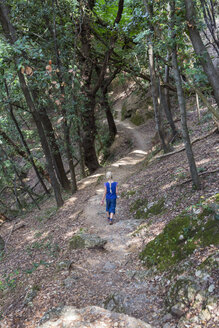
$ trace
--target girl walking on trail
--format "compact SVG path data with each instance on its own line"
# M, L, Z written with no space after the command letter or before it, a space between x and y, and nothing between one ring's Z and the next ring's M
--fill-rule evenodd
M113 224L113 217L115 213L116 207L117 192L117 188L118 182L114 182L113 180L112 173L107 171L106 176L107 181L104 185L105 189L102 199L101 203L103 206L105 197L106 197L106 206L107 218L109 222L110 225Z

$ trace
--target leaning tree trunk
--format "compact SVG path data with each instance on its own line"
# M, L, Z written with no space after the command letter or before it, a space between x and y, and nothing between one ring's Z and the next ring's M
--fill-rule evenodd
M200 181L197 170L191 145L189 133L187 125L187 120L186 111L185 100L183 92L181 76L180 73L177 60L177 51L175 37L176 37L175 32L173 28L175 19L174 20L175 12L175 1L171 1L171 21L172 37L175 42L174 43L172 51L172 63L173 67L174 75L177 91L178 101L180 109L181 119L182 133L186 151L188 161L190 169L191 176L193 183L196 188L196 189L200 189L201 187Z
M219 108L219 75L217 70L214 66L212 62L211 58L201 38L199 31L197 27L195 10L193 0L184 0L186 8L186 18L187 16L189 35L195 51L195 52L199 59L204 71L213 90L214 96L218 106Z
M16 144L14 142L5 132L0 129L0 136L2 136L8 145L10 145L16 153L22 157L27 161L32 164L32 163L28 154L24 151ZM34 162L37 167L37 168L42 176L48 181L50 182L50 180L48 174L43 168L41 165L41 163L36 163Z
M44 190L48 195L49 193L49 191L46 186L35 163L33 157L26 141L18 123L13 111L13 106L11 105L9 100L10 100L9 90L8 87L6 79L5 82L5 86L8 99L9 103L9 108L11 117L16 127L21 139L24 146L28 155L28 158L32 165L37 177L38 177L39 181L41 184Z
M47 163L47 167L54 192L56 201L58 207L61 207L64 203L62 198L61 193L60 187L55 175L55 173L53 169L53 164L52 157L48 143L46 137L41 121L39 115L35 110L34 112L32 112L33 117L36 124L39 135L41 142L42 147L46 158ZM28 102L28 100L26 97L26 101Z
M64 167L62 159L56 139L54 130L45 108L42 108L40 112L40 116L50 147L53 159L55 170L58 178L61 185L66 191L70 191L70 183L67 177Z

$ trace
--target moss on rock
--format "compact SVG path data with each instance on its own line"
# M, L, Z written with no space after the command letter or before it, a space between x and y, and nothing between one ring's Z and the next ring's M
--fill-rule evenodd
M163 212L164 210L164 205L165 203L163 198L162 198L156 202L150 203L149 204L147 199L138 199L134 202L131 205L130 210L131 212L135 212L134 215L136 219L146 219L150 216L148 215L157 215Z
M76 235L72 237L69 244L71 250L72 249L77 249L84 248L85 246L85 241L80 235Z
M197 248L207 246L211 244L218 245L219 243L219 224L213 217L211 209L205 208L202 213L194 217L187 214L181 214L167 224L162 233L158 235L155 239L148 243L140 254L140 258L148 267L155 266L160 270L165 270L184 259Z

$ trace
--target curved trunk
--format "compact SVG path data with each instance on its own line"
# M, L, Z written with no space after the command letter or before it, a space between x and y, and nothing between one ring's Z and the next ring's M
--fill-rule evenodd
M219 108L219 75L216 68L215 68L213 64L210 56L202 40L198 29L195 21L196 17L195 11L194 4L192 0L185 0L186 10L186 16L188 21L188 25L189 35L194 48L195 52L199 59L204 71L213 90L214 96L218 106Z

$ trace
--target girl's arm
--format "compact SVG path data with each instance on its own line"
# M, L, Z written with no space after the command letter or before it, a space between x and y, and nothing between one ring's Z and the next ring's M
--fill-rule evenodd
M105 189L101 202L102 206L103 205L105 197L106 197L107 189L105 185Z

